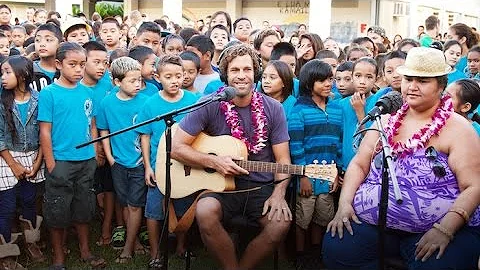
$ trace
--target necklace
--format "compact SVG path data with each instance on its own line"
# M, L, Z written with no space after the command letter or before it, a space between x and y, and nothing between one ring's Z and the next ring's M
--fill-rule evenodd
M251 105L251 118L254 129L254 134L251 142L246 138L244 134L244 130L240 123L238 112L234 110L235 104L230 101L228 102L224 101L220 102L220 108L224 113L226 118L226 122L230 129L232 136L244 142L249 152L256 154L266 146L265 143L267 141L266 118L263 106L263 101L262 97L258 92L254 91L252 96Z
M403 104L401 108L393 115L389 119L385 130L388 142L390 145L394 154L401 156L412 153L417 150L426 146L431 137L438 135L453 112L453 106L452 101L449 95L445 95L441 100L440 104L432 117L432 121L423 127L404 143L405 142L394 142L393 138L398 134L404 118L410 106L407 103Z

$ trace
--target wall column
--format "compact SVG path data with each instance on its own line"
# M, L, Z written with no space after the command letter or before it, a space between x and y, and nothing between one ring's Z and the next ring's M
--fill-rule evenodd
M182 8L182 4L183 0L163 0L163 15L169 16L169 20L174 22L180 25L182 25L182 13L183 15Z
M226 0L226 12L231 16L232 22L233 23L236 19L241 17L243 13L243 9L242 0Z
M45 8L47 11L52 10L56 10L56 0L45 0Z
M133 10L138 10L139 4L138 6L138 1L140 0L124 0L124 16L128 16Z
M419 26L418 21L418 3L415 2L417 1L410 1L409 6L410 4L410 9L408 21L409 26L408 37L412 38L416 40L417 40L418 26ZM424 25L424 23L421 23L421 25Z
M332 0L321 0L323 1L315 0L310 0L309 7L309 32L318 34L323 39L324 39L330 36L331 17L332 9Z
M91 15L95 12L95 8L96 0L83 0L83 13L87 15L88 18L91 18Z

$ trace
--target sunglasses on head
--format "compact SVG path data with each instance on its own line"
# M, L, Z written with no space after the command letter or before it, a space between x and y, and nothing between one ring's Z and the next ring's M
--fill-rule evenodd
M443 177L446 175L446 171L444 167L438 160L438 153L434 147L432 145L425 150L425 157L431 162L433 162L433 171L436 177Z

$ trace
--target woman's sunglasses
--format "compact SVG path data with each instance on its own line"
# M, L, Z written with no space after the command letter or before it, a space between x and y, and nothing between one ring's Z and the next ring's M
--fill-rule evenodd
M438 160L438 154L436 150L432 145L425 150L425 157L431 162L433 162L433 171L436 177L443 177L446 175L446 171L444 167Z

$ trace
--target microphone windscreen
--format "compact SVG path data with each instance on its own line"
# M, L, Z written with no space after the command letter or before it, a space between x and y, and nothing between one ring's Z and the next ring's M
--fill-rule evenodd
M228 101L234 98L235 98L236 94L237 94L237 90L233 87L226 87L223 92L224 92L225 96L225 97L224 101Z
M382 110L381 114L389 114L394 113L400 109L403 104L403 99L401 93L400 93L396 91L390 91L390 92L386 94L379 99L376 104L378 106L382 106Z

